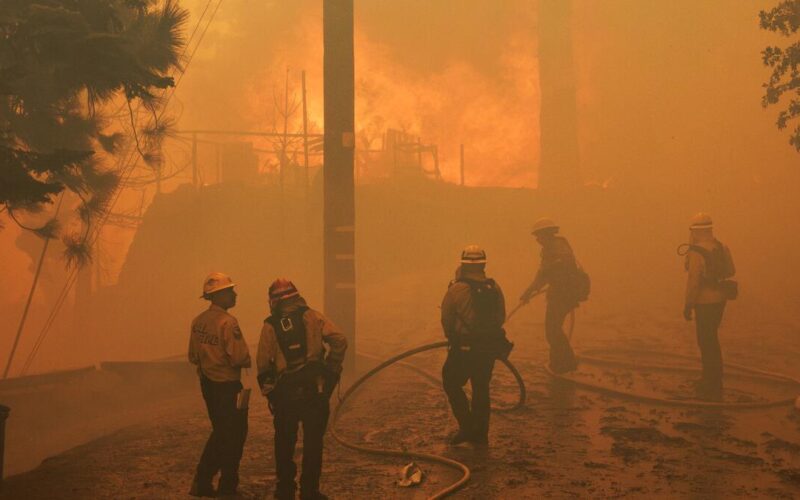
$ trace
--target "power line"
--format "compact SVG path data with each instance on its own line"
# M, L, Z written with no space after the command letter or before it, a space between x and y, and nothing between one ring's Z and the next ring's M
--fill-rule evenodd
M51 312L46 321L22 370L21 375L25 374L35 359L73 285L77 280L78 270L76 266L71 270ZM124 173L112 198L95 228L87 237L88 244L93 245L99 236L100 231L107 221L123 189L124 184L130 177L136 165L136 149L132 146L125 160L120 160L119 164L125 166L120 168ZM165 111L179 84L189 68L198 49L224 0L219 0L207 22L184 67L180 73L171 92L163 103L161 111L153 120L160 119ZM198 22L182 55L186 53L190 42L198 28L212 0L208 0L206 7Z
M42 251L38 262L33 281L23 312L7 363L3 375L3 379L7 378L9 370L15 354L21 335L23 331L32 301L41 273L42 268L52 235L46 234ZM62 206L64 198L64 192L62 192L53 217L57 218Z

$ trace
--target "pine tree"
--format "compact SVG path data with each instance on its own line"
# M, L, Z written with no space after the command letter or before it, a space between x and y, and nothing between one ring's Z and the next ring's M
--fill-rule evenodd
M82 221L80 234L64 235L69 261L87 259L87 237L92 224L106 208L111 197L119 186L119 171L99 158L122 154L126 140L135 140L139 152L147 162L150 154L140 141L135 126L131 127L132 138L120 132L108 133L110 122L105 109L124 100L133 124L134 106L141 107L156 118L145 136L163 131L158 122L159 95L175 83L169 73L179 67L187 11L179 7L177 0L158 2L151 0L3 0L0 4L0 208L24 228L34 230L44 237L55 237L59 225L53 220L39 227L28 227L21 222L20 214L36 212L66 190L80 199L77 215Z

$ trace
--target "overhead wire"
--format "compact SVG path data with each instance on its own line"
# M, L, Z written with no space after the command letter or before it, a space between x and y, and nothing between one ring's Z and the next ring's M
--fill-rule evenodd
M78 269L74 266L68 274L66 281L38 337L24 365L21 374L25 374L36 357L71 289L77 280ZM118 200L126 182L131 175L136 164L136 150L132 146L127 154L120 158L118 170L123 172L116 190L94 229L87 238L87 242L92 245L99 235L100 231L105 224ZM188 70L198 49L224 0L218 0L195 45L171 90L164 101L160 112L154 119L160 119L165 111L181 80ZM180 57L182 58L187 52L190 44L210 5L213 0L208 0L207 4L192 33Z

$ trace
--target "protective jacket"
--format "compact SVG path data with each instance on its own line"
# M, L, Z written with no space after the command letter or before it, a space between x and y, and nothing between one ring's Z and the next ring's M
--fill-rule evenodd
M542 247L540 266L534 281L530 288L536 291L548 284L547 295L548 301L556 300L562 302L577 302L573 283L577 265L573 251L567 240L559 235L545 240Z
M685 267L688 275L687 280L685 303L686 307L692 307L697 304L712 304L725 302L726 298L716 279L709 275L705 258L699 252L693 251L689 251L686 255ZM694 245L711 252L720 244L717 240L711 238L695 242Z
M472 287L470 283L484 283L489 281L483 270L465 270L463 266L456 271L456 279L451 282L443 299L441 310L441 322L445 336L452 342L461 344L469 343L484 332L476 332L476 312L472 302ZM506 314L504 296L498 284L494 283L497 291L497 305L493 308L495 316L494 321L498 329L504 324Z
M309 308L304 299L298 296L281 302L278 310L264 322L258 346L257 357L258 378L263 395L268 395L275 387L282 375L299 371L310 363L321 363L331 373L338 375L341 371L347 345L346 337L334 324L321 313ZM301 329L304 329L305 337L304 342L295 339L291 342L282 342L278 337L282 332L276 332L273 323L281 324L281 319L294 317L302 321ZM298 359L293 356L288 360L284 349L294 349L299 344L303 355ZM328 354L325 353L325 344L328 348Z
M241 375L241 368L251 367L251 360L248 347L239 327L237 319L219 306L212 304L209 309L205 311L195 318L191 325L188 353L189 362L198 366L198 374L216 382L240 381Z

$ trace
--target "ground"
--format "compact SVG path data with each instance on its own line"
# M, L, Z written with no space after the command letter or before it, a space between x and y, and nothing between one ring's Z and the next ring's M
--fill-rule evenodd
M587 391L550 378L540 366L547 356L539 316L531 312L514 319L513 336L516 346L512 358L528 385L528 401L520 411L493 414L489 449L481 450L465 445L453 448L444 445L447 435L456 429L441 389L409 369L395 366L373 379L345 407L338 428L345 437L359 443L443 454L469 465L473 475L468 485L456 495L460 498L680 497L691 498L763 497L788 499L800 495L800 412L788 405L758 411L679 408L634 402ZM186 498L193 470L210 428L198 388L191 384L154 402L145 419L48 459L33 470L7 478L3 497L32 499L59 498ZM364 455L345 448L328 436L322 489L333 498L423 498L458 479L458 473L435 464L419 462L426 475L421 487L405 489L395 485L405 460ZM647 349L696 355L690 325L665 313L622 317L600 317L580 312L574 341L579 351L603 347ZM758 320L759 340L751 340L754 321L732 311L724 325L723 343L726 360L799 376L796 326ZM250 431L241 468L243 498L265 498L272 494L274 472L271 417L263 400L254 397L249 420ZM624 370L583 365L580 376L639 391L687 393L689 377L656 371L635 373ZM365 333L358 350L384 356L439 338L435 323L405 325L391 340ZM792 396L798 388L748 384L730 375L727 398L737 400ZM496 405L511 404L516 394L511 376L498 364L492 395ZM415 357L414 364L436 375L443 360L443 351ZM376 362L362 355L358 361L365 369Z

